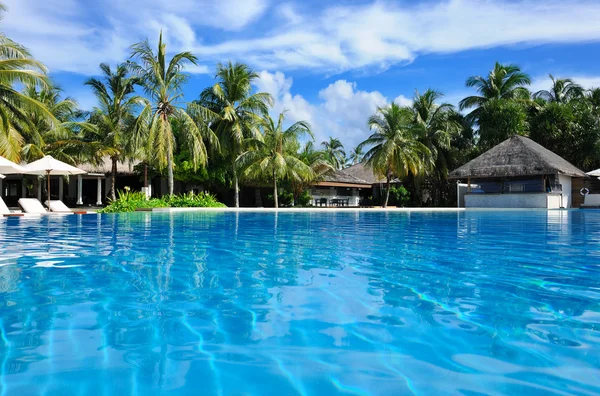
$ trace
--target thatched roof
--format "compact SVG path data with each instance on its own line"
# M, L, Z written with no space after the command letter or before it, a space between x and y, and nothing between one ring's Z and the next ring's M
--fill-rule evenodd
M372 185L375 184L386 183L386 178L378 177L370 166L363 162L351 166L340 171L349 175L360 179L367 182ZM395 178L390 181L393 183L399 183L402 181Z
M354 176L346 173L342 170L335 170L330 172L329 172L323 176L323 182L343 183L352 184L358 184L368 186L370 186L371 183Z
M561 174L576 177L586 177L585 173L564 159L535 142L525 137L515 135L450 173L449 178L453 179L464 178L511 177L556 174Z
M77 165L77 167L89 173L107 174L111 172L112 164L110 157L106 156L99 165L95 165L87 163ZM134 174L133 167L139 163L139 161L134 163L126 162L117 162L117 173L120 174L129 175Z

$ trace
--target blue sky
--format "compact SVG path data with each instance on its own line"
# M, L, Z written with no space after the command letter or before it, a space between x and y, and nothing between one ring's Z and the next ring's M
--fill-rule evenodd
M213 72L216 62L231 60L249 63L262 76L256 88L272 93L277 101L273 113L286 109L289 121L306 120L310 122L319 142L330 135L340 138L349 149L367 136L366 118L377 108L394 100L402 104L409 104L414 91L434 88L444 92L447 101L454 104L470 91L463 85L468 76L487 73L496 61L516 64L533 77L533 91L548 87L548 72L560 77L573 77L586 87L600 86L600 1L472 0L382 1L350 0L327 1L225 0L127 0L4 0L9 9L0 25L5 34L26 46L48 66L53 77L68 95L77 99L83 108L93 107L94 99L82 83L90 76L98 73L98 63L104 62L114 65L127 59L130 45L147 37L155 44L160 30L164 30L170 53L189 49L200 58L199 65L190 70L191 78L185 90L186 100L194 100L202 88L214 83Z

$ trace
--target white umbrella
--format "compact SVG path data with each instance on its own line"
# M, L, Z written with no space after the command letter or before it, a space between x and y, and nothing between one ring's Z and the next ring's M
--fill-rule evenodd
M600 169L597 169L586 173L587 175L592 176L596 176L596 177L600 176Z
M0 179L5 179L3 178L7 177L2 174L0 174Z
M13 173L21 174L25 172L24 168L17 164L5 158L0 156L0 174L15 174Z
M28 164L24 168L24 173L32 175L45 175L47 178L47 191L48 201L50 201L50 176L55 175L60 176L85 174L86 172L80 169L55 159L47 154L41 159Z

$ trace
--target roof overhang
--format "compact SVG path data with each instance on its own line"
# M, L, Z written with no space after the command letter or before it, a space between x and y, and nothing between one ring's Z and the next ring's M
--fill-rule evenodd
M338 182L334 182L322 181L323 182L318 182L312 185L319 186L339 187L354 188L370 188L373 186L370 184L346 183Z

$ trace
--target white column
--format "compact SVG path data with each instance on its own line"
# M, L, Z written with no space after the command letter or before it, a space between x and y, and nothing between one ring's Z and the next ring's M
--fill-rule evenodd
M97 182L97 198L96 205L101 206L102 204L102 178L100 177L98 177Z
M59 177L59 200L63 200L64 189L63 182L64 182L63 177Z
M80 175L78 175L77 192L77 205L83 205L82 198L82 176Z

